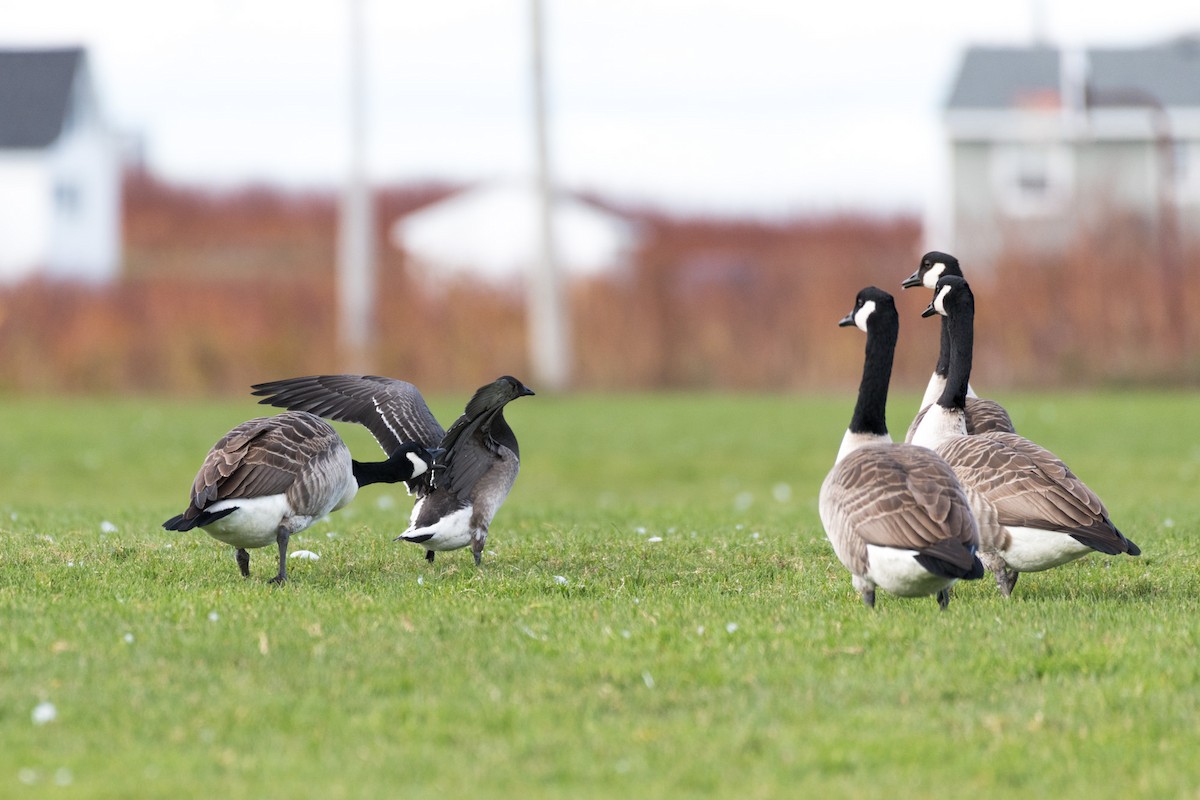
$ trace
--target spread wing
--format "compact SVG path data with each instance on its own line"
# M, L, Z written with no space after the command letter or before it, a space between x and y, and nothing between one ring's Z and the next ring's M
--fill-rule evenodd
M403 443L416 442L429 449L437 447L446 433L433 415L418 389L409 382L384 377L364 375L321 375L287 379L254 385L252 394L263 398L260 403L309 412L328 419L363 424L371 433L386 453L390 455Z
M433 483L436 488L446 489L461 497L465 497L494 465L503 458L502 446L493 435L493 419L503 419L500 408L472 419L463 414L451 427L441 442L441 446L445 451L439 462L439 470L433 475Z
M965 495L952 470L940 457L926 448L898 444L865 447L850 454L834 467L822 488L820 505L827 529L836 528L840 533L829 536L844 563L856 574L863 574L867 568L867 544L914 550L932 555L966 571L973 570L973 551L978 542L978 532Z

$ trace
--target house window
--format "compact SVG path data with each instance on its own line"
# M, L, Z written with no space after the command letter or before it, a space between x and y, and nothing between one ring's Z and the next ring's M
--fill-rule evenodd
M1183 141L1175 141L1172 146L1172 161L1171 165L1175 191L1179 199L1195 201L1200 195L1200 143Z
M1062 212L1071 201L1073 192L1073 170L1070 150L1064 145L1041 143L1024 143L999 146L995 149L992 164L993 185L1001 209L1007 214L1017 217L1032 217L1053 215Z
M77 216L80 212L81 204L79 188L75 184L68 182L58 182L55 187L54 194L56 210L59 216L68 218Z

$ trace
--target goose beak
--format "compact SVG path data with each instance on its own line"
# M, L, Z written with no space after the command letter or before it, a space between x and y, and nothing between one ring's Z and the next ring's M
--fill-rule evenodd
M934 306L933 302L931 302L926 309L922 312L921 317L925 318L939 314Z
M855 325L854 313L852 312L841 319L838 323L838 327L847 327Z
M901 283L902 288L912 288L921 286L923 282L919 274L919 270L916 271Z

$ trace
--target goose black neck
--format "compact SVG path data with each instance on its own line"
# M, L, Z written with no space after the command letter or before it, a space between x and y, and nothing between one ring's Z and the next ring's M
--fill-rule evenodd
M360 487L378 483L397 483L410 479L414 466L405 453L398 453L392 457L382 462L362 462L352 459L352 472L357 483Z
M853 433L887 435L886 416L887 399L899 326L899 317L894 312L886 315L877 309L868 325L863 371L856 403L849 429Z
M973 300L969 295L952 310L951 316L944 317L944 336L947 331L950 343L950 353L946 387L936 403L945 408L965 409L965 405L973 359L973 325L974 309Z
M503 415L503 411L499 410L494 417L491 424L490 435L497 443L507 447L519 458L519 448L517 440L513 431Z
M942 317L940 331L940 342L939 353L934 372L941 378L945 378L948 376L951 353L951 339L949 325L949 321L946 317Z

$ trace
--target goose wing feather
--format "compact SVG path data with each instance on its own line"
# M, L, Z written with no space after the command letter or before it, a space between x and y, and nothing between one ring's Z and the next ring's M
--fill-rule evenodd
M969 572L973 566L973 546L978 540L977 528L965 495L951 469L940 457L925 448L908 445L883 445L856 450L837 464L826 479L821 498L822 511L835 518L835 527L840 531L833 544L849 568L857 574L865 572L868 544L927 552Z
M446 432L433 415L419 390L412 384L401 380L371 375L343 375L308 376L256 384L252 388L252 394L262 398L259 403L308 412L329 419L362 424L368 429L389 456L403 443L416 442L429 449L438 447Z
M192 504L197 512L220 500L232 498L251 498L285 493L293 490L304 474L321 474L319 469L314 473L311 467L328 460L343 443L334 429L320 418L304 412L288 412L277 416L253 419L238 425L216 443L206 457L193 483Z

